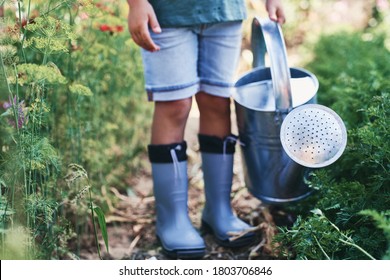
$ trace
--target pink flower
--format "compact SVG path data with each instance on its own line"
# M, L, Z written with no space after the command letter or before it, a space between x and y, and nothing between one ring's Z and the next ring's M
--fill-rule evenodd
M81 13L80 14L80 18L81 20L85 20L89 18L89 15L87 13L83 12Z
M376 3L377 6L379 10L384 11L390 7L390 5L388 1L389 0L377 0Z

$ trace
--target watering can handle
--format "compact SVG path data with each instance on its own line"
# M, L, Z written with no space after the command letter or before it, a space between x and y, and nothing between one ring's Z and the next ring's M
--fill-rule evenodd
M285 45L281 29L279 24L269 19L262 19L255 17L252 23L251 46L253 54L253 67L265 67L265 53L269 53L271 68L270 66L276 109L280 111L288 111L292 109L292 103L290 79L290 72L287 61L287 57Z

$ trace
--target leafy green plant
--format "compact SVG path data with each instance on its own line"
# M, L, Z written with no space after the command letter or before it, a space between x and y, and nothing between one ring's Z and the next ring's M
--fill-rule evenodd
M94 204L92 199L91 188L90 182L86 170L82 166L75 164L70 164L68 167L68 172L64 179L70 185L76 184L78 189L81 189L77 194L71 201L71 203L76 203L83 197L86 192L89 196L88 198L88 207L90 210L94 233L96 245L98 250L98 254L100 258L102 258L100 248L98 241L98 236L95 218L95 214L96 215L102 234L106 247L107 252L109 252L108 241L108 236L104 214L100 207Z
M103 188L107 185L127 188L127 178L142 162L134 159L145 150L143 139L149 138L146 128L151 110L149 105L141 106L144 95L141 64L139 52L124 31L125 17L120 13L123 9L116 4L112 10L107 0L101 2L86 0L38 1L5 2L5 17L0 22L0 59L1 63L0 74L0 192L1 257L36 258L77 258L82 242L83 235L88 234L91 226L98 247L97 223L100 228L103 239L108 250L108 236L104 218L106 198L101 197L100 188L86 187L96 185ZM7 241L17 225L23 228L24 252L12 254L9 249L13 243ZM71 162L78 162L70 166L71 172L85 174L71 184L64 179L65 166ZM88 202L80 198L88 192Z
M358 125L363 122L360 110L366 108L372 101L372 97L380 94L389 84L387 77L390 75L390 67L387 62L390 58L390 53L385 47L386 35L362 32L350 33L343 32L327 36L324 36L319 40L314 49L315 58L307 66L309 70L316 74L319 80L320 86L318 97L320 103L330 106L340 114L347 125L354 126ZM366 34L370 34L370 40L364 39Z
M310 184L318 191L315 199L311 199L309 204L304 207L300 205L301 216L291 229L283 228L276 240L281 244L282 252L288 252L285 257L305 259L347 259L388 258L388 250L386 246L390 241L388 234L388 207L390 203L390 140L388 136L388 124L390 120L390 84L387 78L390 73L389 61L390 53L385 47L384 36L372 33L372 40L365 40L362 32L348 34L344 33L322 37L315 49L315 59L308 67L316 74L320 81L319 102L333 108L344 120L348 129L348 144L344 155L333 165L314 172ZM320 209L321 215L309 213L308 208Z
M360 212L363 215L370 216L375 222L379 228L383 230L385 234L388 241L387 248L387 250L383 258L389 260L390 258L390 211L380 212L378 212L374 210L364 210Z
M1 62L0 89L0 130L2 136L0 140L1 224L3 231L3 252L7 251L6 238L16 220L31 233L24 258L76 258L83 243L82 238L91 231L89 226L92 219L92 230L97 238L96 221L99 225L107 247L108 238L104 220L106 197L101 197L100 188L79 188L80 182L71 186L64 181L63 166L70 162L77 162L79 167L88 171L88 186L97 185L102 188L115 186L124 189L128 187L128 178L142 163L138 156L145 151L144 140L149 137L146 129L151 111L150 105L142 105L144 101L142 73L139 51L124 30L125 18L119 5L110 5L110 1L71 0L59 1L36 1L16 1L14 6L5 1L5 16L1 23L0 45ZM89 202L79 199L85 191L89 193Z
M347 252L354 249L361 253L370 259L376 259L358 245L354 241L349 230L345 231L341 230L324 215L322 211L318 209L315 209L311 211L313 215L303 220L300 216L291 229L283 228L274 241L278 241L283 240L283 243L294 248L292 251L288 247L282 246L278 248L287 258L306 259L335 259L342 252Z

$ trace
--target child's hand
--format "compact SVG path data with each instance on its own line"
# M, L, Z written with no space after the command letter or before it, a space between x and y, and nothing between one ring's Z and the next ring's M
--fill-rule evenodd
M269 18L272 20L281 24L285 23L285 16L281 0L267 0L266 3L266 9L269 15Z
M135 43L146 50L154 52L160 50L160 47L155 44L152 39L150 35L148 27L150 27L154 33L160 33L161 29L158 22L154 11L152 7L147 0L128 0L129 6L130 8L128 16L128 27L131 35Z

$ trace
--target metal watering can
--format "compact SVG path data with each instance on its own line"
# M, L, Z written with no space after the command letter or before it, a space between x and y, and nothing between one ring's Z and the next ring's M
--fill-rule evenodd
M346 144L346 132L344 124L335 112L321 105L317 105L316 96L319 85L317 78L307 70L299 68L288 68L286 50L280 26L271 20L255 18L252 24L252 49L254 57L253 69L241 77L236 83L236 89L233 95L236 111L237 123L241 148L245 183L250 192L264 203L269 204L281 204L300 200L310 195L312 191L305 182L312 168L322 167L331 164L342 154ZM265 67L265 54L267 50L271 67Z

